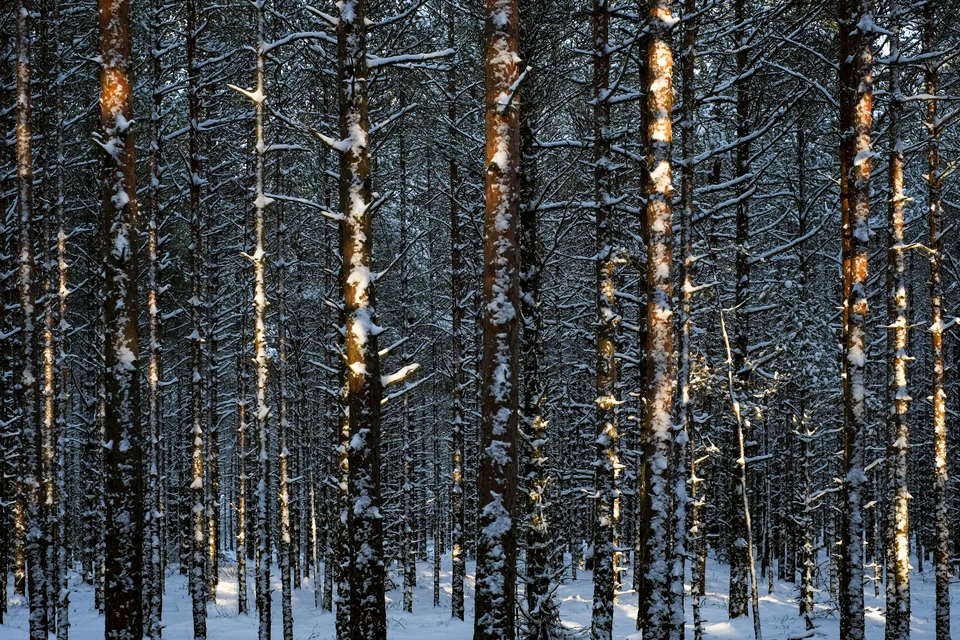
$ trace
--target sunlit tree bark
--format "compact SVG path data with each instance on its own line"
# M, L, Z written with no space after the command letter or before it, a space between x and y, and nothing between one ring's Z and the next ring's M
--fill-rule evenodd
M866 30L873 22L872 0L839 0L840 118L841 143L840 150L843 282L843 352L844 430L842 534L839 594L842 637L849 640L864 640L863 562L863 494L866 484L864 468L864 440L866 432L866 389L864 379L867 347L866 338L869 219L869 199L871 167L873 32Z
M934 559L936 579L935 602L936 640L950 640L950 583L951 577L949 501L948 492L948 465L945 376L944 370L942 309L943 305L942 262L942 219L940 149L942 125L938 118L938 99L927 99L926 104L928 212L930 262L931 354L932 378L931 382L934 458L933 504L934 514ZM936 3L928 0L923 7L923 49L931 57L925 61L925 93L932 97L938 94L938 68L941 63L936 56Z
M201 163L201 120L199 52L199 32L197 0L186 0L186 60L188 115L188 202L190 225L190 280L192 296L188 302L192 332L189 337L192 373L190 384L191 395L190 472L189 498L191 505L189 587L192 602L193 630L195 638L202 640L206 638L206 605L207 599L206 560L206 533L204 487L204 432L206 412L204 402L205 380L204 376L205 344L204 336L208 331L203 318L204 297L203 282L203 181Z
M597 639L612 637L613 611L619 576L619 509L620 443L617 388L618 367L616 353L616 341L621 319L617 313L615 295L615 273L618 256L613 227L612 169L615 163L610 155L611 105L609 32L610 10L607 0L594 0L592 16L593 54L593 176L597 262L596 267L597 358L596 369L596 443L595 482L596 499L593 548L593 581L594 585L591 633Z
M340 164L341 250L343 275L347 401L350 439L348 446L349 476L348 530L350 553L350 637L354 640L383 640L386 635L386 625L382 519L380 513L380 407L382 394L377 335L381 330L376 324L372 264L371 191L366 44L366 0L347 0L339 5L340 15L337 23L340 120Z
M666 640L680 637L682 622L671 615L671 565L674 550L671 546L671 509L685 509L685 504L674 504L670 483L672 472L674 434L672 419L674 372L674 335L672 237L672 170L673 58L671 44L672 11L668 0L650 0L651 27L648 51L647 124L649 178L647 186L647 333L646 356L647 360L646 411L644 429L648 450L646 488L651 534L647 539L646 552L649 590L643 636Z
M483 351L480 389L481 411L478 537L474 640L512 640L515 636L516 582L516 507L519 388L519 257L518 244L520 141L518 106L515 101L519 75L519 10L517 0L485 0L486 37L485 42L485 215L483 229L484 272L483 307Z
M908 337L909 323L907 315L908 294L904 255L904 205L908 199L904 192L904 155L902 133L903 97L900 86L900 31L901 9L898 2L894 0L890 9L892 20L890 42L890 102L888 107L891 148L889 159L890 198L887 209L889 230L887 265L887 358L888 368L886 436L887 477L886 552L886 615L885 640L908 640L910 633L910 574L908 541L909 521L907 475L909 426L907 420L910 401L908 386Z
M99 144L104 152L101 172L104 251L104 446L106 532L104 606L106 613L106 639L111 640L139 640L143 632L141 579L143 522L142 517L143 500L139 379L139 336L137 282L136 182L133 122L133 88L130 25L130 5L128 0L99 0L101 81Z

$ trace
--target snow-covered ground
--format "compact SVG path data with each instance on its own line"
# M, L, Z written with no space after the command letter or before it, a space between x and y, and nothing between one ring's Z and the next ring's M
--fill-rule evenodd
M433 608L432 565L420 564L413 614L402 612L399 591L388 593L388 637L399 640L467 640L472 638L472 578L467 585L467 622L450 619L450 559L448 554L444 559L441 583L441 607ZM208 639L213 640L255 640L257 633L256 612L239 616L237 612L237 586L235 574L227 570L222 578L215 603L210 603L208 610ZM708 594L701 609L707 638L749 640L753 634L751 618L728 621L726 613L727 567L710 560L707 571ZM773 593L768 595L765 579L761 584L761 615L764 640L786 640L795 636L805 637L803 620L798 617L795 601L796 586L777 581ZM191 608L185 576L169 575L163 605L164 638L168 640L190 640L192 636ZM334 615L315 609L312 589L307 585L293 594L295 639L300 640L326 640L334 638ZM589 628L592 590L591 573L580 571L577 581L569 581L558 589L563 621L571 629ZM934 639L934 584L932 571L912 574L912 640ZM75 640L95 640L103 637L103 618L95 613L92 588L81 584L71 594L71 637ZM27 636L27 607L21 596L11 598L5 624L0 627L0 640L24 640ZM616 608L614 637L622 640L635 638L636 597L632 594L623 596ZM867 640L880 640L883 636L883 599L874 598L873 587L869 586L866 593ZM839 639L839 626L836 612L828 605L818 605L815 638ZM273 604L273 638L282 639L279 584L275 582ZM960 629L960 589L953 590L952 629ZM687 598L688 638L692 638L690 602ZM249 581L251 608L253 603L252 576ZM468 564L468 578L473 577L473 564ZM630 583L629 572L624 582Z

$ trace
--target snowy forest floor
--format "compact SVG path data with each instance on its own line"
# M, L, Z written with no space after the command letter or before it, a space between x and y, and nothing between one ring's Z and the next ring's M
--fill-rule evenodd
M420 563L413 615L402 612L400 591L388 592L388 637L397 640L467 640L472 637L472 589L473 563L468 563L468 582L466 590L466 623L450 617L450 557L448 553L443 559L440 608L433 608L433 572L431 563ZM701 608L706 639L752 639L752 620L745 617L732 621L727 618L728 567L710 558L707 569L707 595ZM208 605L208 640L255 640L257 633L257 613L238 615L235 567L226 567L222 574L216 601ZM797 635L804 637L804 622L798 615L795 599L797 586L776 580L773 594L767 594L767 581L762 579L760 606L764 640L786 640ZM192 634L191 606L185 576L175 573L168 576L163 605L163 637L167 640L191 640ZM314 608L314 593L309 584L293 593L295 640L330 640L334 638L334 615ZM580 571L576 581L569 580L557 590L563 623L571 630L590 628L592 579L590 572ZM934 573L930 570L923 573L912 572L912 640L934 639ZM75 640L95 640L103 637L104 618L95 611L93 588L81 583L73 588L70 607L71 637ZM22 640L27 638L28 612L23 596L12 596L4 625L0 625L0 640ZM615 612L614 639L640 640L634 631L637 606L635 594L622 595ZM875 598L871 583L865 591L867 640L880 640L883 636L884 598ZM840 633L835 608L822 602L817 605L815 638L837 639ZM278 571L274 570L273 638L282 638ZM952 629L960 628L960 590L955 585L952 592ZM686 603L688 638L692 638L692 614L689 596ZM253 596L251 574L249 600L252 610ZM624 584L632 583L629 570Z

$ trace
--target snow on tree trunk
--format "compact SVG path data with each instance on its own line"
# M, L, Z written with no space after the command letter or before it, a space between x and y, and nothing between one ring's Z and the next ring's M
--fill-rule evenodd
M863 562L863 492L867 481L864 469L864 440L866 432L866 389L864 375L867 353L866 335L869 221L869 198L872 152L871 141L872 113L873 20L871 0L839 0L840 117L841 145L840 151L843 284L843 380L844 402L842 516L842 533L839 595L841 637L850 640L864 640Z
M47 589L44 568L44 548L42 512L41 468L42 464L38 354L39 342L36 305L37 276L35 258L32 133L31 52L30 6L28 0L18 0L16 8L16 55L17 113L16 128L17 150L17 216L19 231L18 285L21 320L20 405L21 436L20 477L24 505L25 553L27 572L26 578L29 607L29 634L31 640L45 640L49 631L43 605Z
M257 0L254 5L256 11L257 33L255 86L252 92L230 85L233 89L251 101L255 109L253 160L254 170L253 197L253 253L245 255L253 265L253 330L254 400L253 414L255 429L257 463L255 584L259 640L269 640L271 636L271 546L269 538L269 523L271 518L269 493L270 475L270 410L268 400L270 357L267 347L267 308L269 304L266 289L266 209L274 200L265 194L265 158L267 150L264 133L266 44L265 39L266 0Z
M143 522L142 515L143 502L139 376L139 336L137 282L136 182L133 119L133 88L130 29L130 5L128 0L99 0L101 80L101 119L98 143L104 151L101 173L104 251L104 447L106 529L104 607L106 614L105 632L107 640L138 640L143 632L141 579Z
M151 109L148 137L147 173L150 179L146 191L146 219L147 235L146 250L148 355L147 388L147 408L146 467L147 475L144 532L145 543L143 584L144 634L148 640L159 640L161 633L163 578L161 559L162 494L160 486L162 453L161 446L164 422L161 388L163 373L163 333L161 305L160 262L160 228L162 211L161 192L164 177L162 124L164 96L162 83L161 28L162 0L152 0L151 5L150 38Z
M674 551L671 547L672 508L684 509L685 505L672 505L671 467L674 428L672 422L674 370L674 335L672 237L672 155L673 61L670 38L673 18L668 0L650 0L651 24L648 45L647 127L649 177L646 190L647 266L647 383L644 434L648 450L646 487L651 535L647 537L645 551L649 603L645 608L644 635L665 640L679 637L681 626L673 617L671 610L671 566Z
M593 551L593 581L594 585L591 630L594 639L612 639L613 609L618 585L619 571L620 464L618 411L616 342L621 319L617 313L615 297L615 273L618 256L613 226L612 170L615 164L610 155L611 122L610 53L608 48L609 8L607 0L594 0L592 18L594 59L593 70L593 121L594 137L593 154L594 170L593 174L596 229L596 311L597 315L596 408L595 513Z
M248 607L247 580L247 467L246 463L247 455L248 406L249 380L246 350L247 323L242 312L239 316L240 331L238 332L240 346L237 356L237 433L236 446L237 520L236 548L238 587L238 613L242 614L247 613Z
M366 0L346 0L339 5L340 15L337 26L340 121L340 170L341 250L343 269L347 402L350 440L347 447L349 466L349 498L347 527L350 551L350 636L357 639L382 640L386 637L385 586L382 519L380 508L380 408L382 392L377 335L382 330L376 323L372 262L371 191L369 125L367 106Z
M413 444L417 437L415 424L410 416L409 397L406 393L401 399L401 446L403 479L401 489L402 526L401 531L401 561L403 577L403 611L413 613L413 596L416 585L416 560L415 507L416 469L414 457ZM406 148L403 131L398 133L398 153L397 158L399 185L398 214L400 251L405 251L408 245L407 189ZM404 254L399 265L401 330L399 336L400 340L408 340L413 321L409 305L409 283L410 277L407 260ZM407 367L412 362L406 341L401 348L402 367ZM400 102L401 109L406 107L405 100L401 95Z
M750 54L746 0L737 0L734 4L734 20L738 27L733 37L739 45L735 54L737 75L742 76L736 84L736 134L738 139L735 154L736 194L735 249L735 301L736 317L733 349L735 374L742 385L747 386L750 375L747 363L750 329L750 314L739 312L750 302L751 292L749 199L745 195L750 186L746 179L750 171L750 130L751 94L747 69L750 62ZM742 500L734 499L729 502L731 527L727 552L730 566L730 581L728 605L728 615L733 618L748 614L748 559L746 555L746 526ZM741 487L739 466L735 463L730 474L731 494L737 497ZM736 452L738 445L735 433L731 432L733 436L732 450Z
M521 415L523 422L523 481L520 490L525 497L523 530L525 541L524 575L526 606L522 613L523 636L529 640L547 640L557 635L560 628L559 609L555 601L552 586L557 558L555 552L557 545L548 520L549 503L547 497L552 480L549 472L547 450L549 443L547 432L548 421L543 412L548 399L544 372L543 315L541 310L542 254L539 239L541 185L535 137L540 121L537 106L541 93L536 85L537 76L528 68L525 88L525 99L519 103L521 147L519 243L520 247L520 269L519 276L521 317L523 322L520 341L523 376ZM529 60L535 59L534 51L542 43L537 41L540 4L529 3L521 14L520 33L521 58Z
M281 599L283 640L293 640L292 585L291 573L293 550L290 501L290 405L290 394L288 388L288 367L287 300L286 279L288 264L286 260L286 227L283 202L276 205L277 222L276 237L278 258L276 262L277 338L277 375L279 408L277 436L278 442L278 500L280 527L279 561L281 576ZM277 162L277 191L282 191L280 180L282 175L281 165Z
M207 330L203 321L204 294L203 289L203 208L200 126L202 116L199 92L200 75L198 55L199 33L197 0L186 0L186 60L188 115L188 202L190 225L189 267L192 297L188 300L191 331L189 336L191 351L191 417L190 448L191 452L189 493L191 505L190 557L188 580L192 603L194 637L200 640L206 639L206 605L207 601L206 558L206 538L204 494L204 441L203 437L205 421L204 336Z
M951 568L950 545L950 499L948 493L948 463L945 376L944 371L942 305L943 287L941 274L943 257L941 252L942 218L940 152L940 138L944 126L938 118L938 99L928 99L926 103L928 211L930 264L931 352L932 379L931 385L934 457L933 505L934 513L934 559L936 579L935 602L936 640L950 640L950 591ZM923 51L932 56L936 51L936 4L928 1L923 7ZM938 90L938 67L942 62L933 57L925 61L925 94L936 97Z
M219 357L217 333L217 318L220 308L213 302L219 300L219 267L216 233L207 228L207 250L205 262L206 294L205 314L208 331L206 342L206 368L205 405L207 428L205 459L205 516L207 532L206 537L206 592L208 599L215 602L219 576L220 523L219 406Z
M904 159L902 133L903 97L900 86L900 23L902 10L895 0L889 9L892 20L890 42L890 102L888 107L891 147L889 162L890 199L887 207L889 231L887 255L887 358L888 368L886 436L887 476L886 550L886 613L885 640L908 640L910 633L909 505L910 494L907 485L909 426L907 416L911 399L908 390L908 283L905 276L904 243L904 207L907 200L904 191Z
M671 613L673 627L681 631L684 623L683 599L684 563L688 551L697 550L700 533L701 501L699 493L696 458L696 442L699 429L694 417L694 408L691 392L692 322L695 265L696 261L693 246L693 227L695 184L694 136L697 117L695 90L695 71L698 28L696 0L684 0L684 8L682 70L682 116L679 124L681 133L681 170L680 225L682 260L680 265L681 299L681 321L678 388L680 392L680 432L676 434L675 455L679 464L674 464L675 543L671 579ZM702 635L702 623L700 613L702 594L699 589L699 564L695 558L691 565L691 578L695 637ZM690 507L690 528L686 529L688 490ZM689 460L690 470L687 474L682 473L680 466Z
M452 403L450 504L452 572L451 577L451 599L452 617L464 620L465 532L464 492L464 436L465 412L464 404L465 370L463 319L465 310L463 253L464 243L461 237L460 207L457 199L460 183L457 159L452 156L449 160L449 189L451 256L451 388ZM450 65L447 74L447 134L451 145L455 143L457 135L457 109L456 104L457 86L456 65ZM456 9L453 4L447 4L447 45L453 47L455 43Z
M519 380L519 260L518 243L520 143L519 112L515 99L519 86L519 10L517 0L485 0L485 215L483 229L484 282L482 319L483 339L480 399L481 404L480 463L478 490L479 505L474 640L512 640L515 636L516 582L516 511Z

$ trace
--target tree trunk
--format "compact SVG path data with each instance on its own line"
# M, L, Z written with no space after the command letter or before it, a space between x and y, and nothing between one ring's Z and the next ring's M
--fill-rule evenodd
M610 155L610 93L609 8L607 0L594 0L593 5L593 118L594 140L593 149L596 250L596 311L597 315L596 410L595 515L593 549L593 581L594 585L591 633L596 640L612 638L613 612L619 578L619 484L620 466L616 342L620 322L615 299L615 266L618 255L613 228L612 183L611 169L614 163Z
M451 461L451 480L450 491L452 575L451 580L452 617L464 620L465 532L464 494L464 432L465 414L463 393L466 382L464 378L464 367L465 363L463 329L464 304L463 267L463 242L460 229L459 190L459 176L456 156L452 152L448 161L449 169L451 256L451 382L452 392ZM448 134L451 149L455 147L458 126L456 100L457 89L456 66L451 64L447 72ZM452 48L455 44L456 10L453 4L447 3L447 45Z
M940 152L941 125L938 119L937 99L927 99L926 104L927 150L928 212L930 261L931 353L932 378L931 385L933 428L934 460L933 504L934 514L934 559L936 579L935 602L936 640L950 640L950 581L951 575L947 446L946 399L943 348L942 298L943 290L941 274L942 255L941 250L942 219ZM923 47L925 53L933 55L936 50L935 2L925 2L923 10ZM935 56L925 61L925 93L929 96L937 96L939 60Z
M898 2L894 0L890 10L892 20L890 42L890 98L889 109L891 150L889 164L889 182L891 194L888 206L889 234L887 264L887 356L888 370L886 435L887 477L886 551L886 615L885 640L908 640L910 635L909 514L909 491L906 483L909 446L909 428L907 416L911 399L908 390L908 339L909 323L907 315L908 283L905 276L904 245L904 206L907 200L904 191L904 159L902 133L903 96L900 89L899 50L901 10Z
M347 394L350 433L349 452L349 493L348 528L350 540L350 637L354 640L382 640L386 637L385 586L382 521L380 511L381 384L377 335L381 330L376 323L372 253L370 149L368 141L366 34L366 0L346 0L341 4L338 26L338 73L340 92L340 134L343 146L340 165L341 249L343 264L345 330L346 334Z
M647 267L647 371L646 412L644 428L648 451L646 487L651 532L644 553L648 563L649 603L646 607L645 636L665 640L679 638L683 622L673 618L670 605L671 597L670 563L674 560L671 545L672 510L686 508L681 504L673 505L671 482L673 455L673 428L671 419L673 403L674 353L672 234L672 156L673 64L670 35L673 18L669 0L650 0L651 26L648 51L647 124L649 178L646 189Z
M20 479L24 504L26 576L29 607L29 640L45 640L49 629L43 604L47 590L44 568L44 548L42 514L41 468L42 464L38 354L39 342L36 307L37 273L35 261L32 131L31 52L30 6L28 0L18 0L16 9L17 157L17 217L19 228L19 300L22 317L20 378L21 434Z
M738 139L735 156L736 197L735 260L735 298L736 320L733 350L735 374L740 384L746 385L750 378L747 363L750 329L749 314L742 311L751 297L750 278L750 234L749 203L746 193L749 187L745 179L750 171L750 123L751 95L747 77L741 77L736 86L736 132ZM748 560L746 556L746 515L741 507L743 503L738 494L741 490L739 465L734 464L731 476L732 495L738 498L730 502L731 534L729 540L730 584L729 588L728 615L733 618L748 614ZM737 76L746 76L749 51L747 26L750 20L747 15L746 0L736 0L734 7L736 54ZM734 452L739 447L735 436L733 446Z
M480 464L478 491L479 506L474 640L512 640L515 636L516 579L516 534L517 444L519 397L519 259L518 244L520 144L519 111L515 99L519 74L519 12L517 0L486 0L485 79L485 182L483 326L483 347L480 396L481 405Z
M161 130L163 107L161 44L161 0L152 0L151 5L150 35L151 111L148 136L147 172L150 178L147 190L146 209L147 242L146 249L148 351L146 465L147 473L144 538L145 542L143 587L144 607L144 635L150 640L158 640L161 635L163 576L161 564L161 471L163 423L163 409L160 385L163 377L163 346L160 271L160 230L162 207L160 196L165 170L162 153L164 140Z
M140 640L143 631L141 578L143 489L142 485L139 380L139 341L137 280L136 183L133 120L133 88L130 27L130 5L128 0L100 0L101 117L100 144L105 151L101 174L105 268L104 313L105 339L104 463L106 480L105 503L106 509L105 587L106 635L107 640Z
M190 336L192 377L190 381L191 397L191 424L190 441L191 451L189 495L191 504L190 561L188 579L192 605L194 637L200 640L206 639L206 611L207 593L206 570L206 534L204 488L203 437L205 418L204 393L204 335L207 330L204 325L202 311L204 306L203 277L203 249L202 178L199 123L202 116L199 92L198 41L199 32L197 0L186 0L186 42L187 90L189 122L188 135L189 173L189 207L191 238L189 262L192 297L189 301L192 332Z
M205 471L206 489L205 493L206 545L206 569L207 579L206 594L211 601L215 602L219 576L220 520L219 421L219 358L217 332L217 318L219 314L219 307L216 303L219 299L219 266L216 231L210 229L208 224L206 241L207 249L205 264L206 280L206 299L205 310L207 331L206 346L206 410L207 432L205 458L206 467Z
M866 431L866 391L864 377L867 350L866 335L869 220L869 199L871 159L873 33L862 29L860 25L872 23L872 0L839 0L840 50L841 211L842 215L843 313L844 430L842 536L840 578L840 595L841 637L850 640L864 640L863 559L863 514L862 495L867 482L864 467L864 439Z
M675 545L685 541L686 545L675 549L671 585L671 611L673 622L683 629L684 561L687 552L698 549L701 524L702 500L699 491L700 479L697 475L696 446L699 439L699 427L694 418L694 408L691 396L692 321L695 265L696 261L693 246L693 232L694 198L696 185L694 140L697 117L695 90L695 72L698 29L696 0L684 0L682 72L681 171L680 225L682 260L680 265L681 299L681 320L679 366L679 377L681 430L675 446L678 461L689 460L690 470L684 475L677 464L673 481L675 489L673 498L677 506L683 505L685 515L689 490L690 528L686 531L686 519L675 512L676 534ZM694 557L691 563L691 594L693 601L694 635L697 640L702 636L701 602L703 594L700 590L699 564ZM689 489L686 484L689 476Z
M277 338L277 375L279 408L277 436L278 442L278 498L280 533L279 558L281 577L281 600L283 640L293 640L292 592L293 584L292 576L293 542L290 501L290 465L291 461L290 442L290 398L288 376L288 350L286 288L286 280L288 264L286 260L286 228L283 202L277 204L277 226L276 233L278 258L276 262ZM277 192L282 192L282 169L278 161L276 186Z
M252 92L230 86L253 102L255 111L253 157L254 172L253 229L254 252L248 256L253 265L253 361L255 370L254 383L254 418L257 459L256 518L256 586L256 604L258 612L258 640L271 640L271 546L269 538L270 510L269 488L270 480L270 409L267 401L268 397L270 358L267 347L267 308L269 304L266 289L266 208L274 201L265 194L265 163L266 147L264 131L265 75L266 53L259 44L256 50L255 88ZM257 43L265 43L265 0L258 0L255 4L257 27Z

